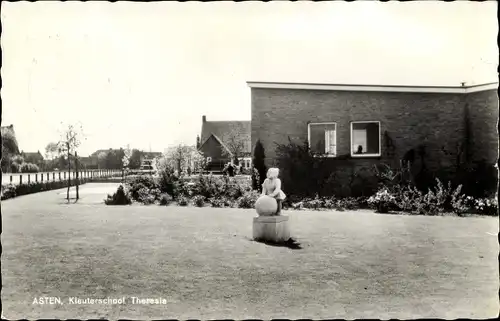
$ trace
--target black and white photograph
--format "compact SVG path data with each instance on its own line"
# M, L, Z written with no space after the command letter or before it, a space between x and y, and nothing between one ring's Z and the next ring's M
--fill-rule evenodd
M498 67L499 63L497 1L265 1L150 1L1 1L1 320L72 319L140 320L407 319L496 319L500 310L498 179L499 133Z

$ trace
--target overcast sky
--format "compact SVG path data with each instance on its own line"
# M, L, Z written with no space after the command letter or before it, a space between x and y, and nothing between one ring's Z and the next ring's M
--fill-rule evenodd
M2 3L2 47L3 51L2 126L14 124L20 148L25 151L42 151L48 142L57 141L60 122L70 123L81 122L87 139L80 148L80 156L102 148L129 146L145 150L162 151L171 144L183 142L193 144L201 128L201 116L205 114L208 120L250 120L250 91L245 81L309 82L366 84L417 85L458 85L464 81L470 84L497 81L498 49L496 43L498 29L495 0L485 3L464 1L448 3L435 1L406 3L354 2L286 2L202 3L196 2L113 3L103 2L28 2Z

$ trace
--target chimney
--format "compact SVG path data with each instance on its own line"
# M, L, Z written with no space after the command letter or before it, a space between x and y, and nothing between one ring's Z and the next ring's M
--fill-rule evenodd
M204 114L202 117L202 121L203 123L206 122L206 117Z

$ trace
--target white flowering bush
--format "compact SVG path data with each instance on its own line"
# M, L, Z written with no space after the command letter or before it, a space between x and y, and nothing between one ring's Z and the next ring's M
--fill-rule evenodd
M474 202L474 208L479 214L488 215L498 215L498 202L497 198L490 199L484 198L482 199L475 199Z
M376 194L370 197L367 202L368 202L369 206L376 208L378 212L383 213L387 213L395 203L396 199L389 191L387 188L382 188L384 189L379 190Z

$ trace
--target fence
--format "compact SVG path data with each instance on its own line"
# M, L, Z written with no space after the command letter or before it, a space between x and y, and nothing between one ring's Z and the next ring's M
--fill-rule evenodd
M15 185L22 184L26 184L32 182L64 181L70 179L76 179L76 171L72 172L64 171L58 171L56 172L23 173L16 174L12 173L2 174L2 185L14 184ZM124 174L122 170L86 170L84 171L79 171L79 178L86 178L90 179L95 178L113 178L111 177L121 178Z

